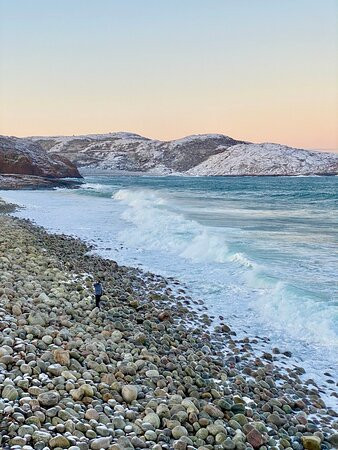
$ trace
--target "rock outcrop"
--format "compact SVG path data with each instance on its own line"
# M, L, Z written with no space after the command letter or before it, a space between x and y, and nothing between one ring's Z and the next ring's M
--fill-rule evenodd
M69 188L75 188L79 187L79 182L72 180L67 179L53 178L37 176L30 175L10 174L0 174L0 189L3 190L30 189L34 190L37 189L51 189L56 187Z
M156 174L173 174L177 173L197 176L256 175L330 175L338 173L338 155L333 153L317 152L287 147L283 145L266 143L256 144L236 140L221 134L215 134L195 135L176 140L168 141L153 140L131 133L112 133L99 135L47 137L34 137L29 139L39 144L52 155L64 155L82 169L96 170L145 172Z
M82 177L75 165L62 155L47 154L45 150L36 142L26 139L11 137L0 136L0 174L12 174L29 175L53 178L61 178L68 177L77 178Z

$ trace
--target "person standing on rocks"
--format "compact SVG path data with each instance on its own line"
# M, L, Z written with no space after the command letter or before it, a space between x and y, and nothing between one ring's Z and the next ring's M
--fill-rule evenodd
M101 297L103 294L103 288L101 283L99 280L94 283L95 299L96 303L96 307L100 307L100 303Z

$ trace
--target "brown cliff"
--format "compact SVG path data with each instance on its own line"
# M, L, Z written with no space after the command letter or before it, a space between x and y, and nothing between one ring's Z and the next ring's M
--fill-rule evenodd
M76 166L65 157L59 155L47 154L45 150L41 147L39 143L20 138L0 136L0 174L10 174L31 175L52 178L82 178Z

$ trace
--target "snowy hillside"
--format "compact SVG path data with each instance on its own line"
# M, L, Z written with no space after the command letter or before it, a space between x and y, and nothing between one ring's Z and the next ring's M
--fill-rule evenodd
M79 167L108 170L120 170L162 173L185 172L205 160L210 156L221 152L230 146L242 142L220 134L195 135L176 140L168 141L151 140L133 133L109 133L111 134L62 137L36 137L28 138L38 143L51 153L59 153L67 157Z
M37 144L54 157L66 157L82 170L87 171L126 171L159 174L173 174L177 173L191 175L298 175L321 174L338 174L338 155L333 153L317 152L293 148L277 144L264 143L259 145L236 140L221 134L210 134L194 135L171 141L162 141L149 139L133 133L120 132L115 133L74 136L40 137L32 137L21 140L26 143Z
M293 148L277 144L263 143L265 144L241 144L233 146L220 154L211 156L207 160L196 166L187 172L191 175L218 175L222 176L227 175L299 175L322 174L334 174L338 173L338 155L330 153L316 152Z

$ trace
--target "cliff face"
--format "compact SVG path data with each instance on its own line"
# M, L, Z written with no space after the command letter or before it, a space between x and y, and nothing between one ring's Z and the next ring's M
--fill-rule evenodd
M75 165L62 155L55 155L47 154L45 150L36 142L25 139L10 137L0 136L0 173L5 174L11 174L32 175L44 177L57 178L71 177L80 178L81 176Z

